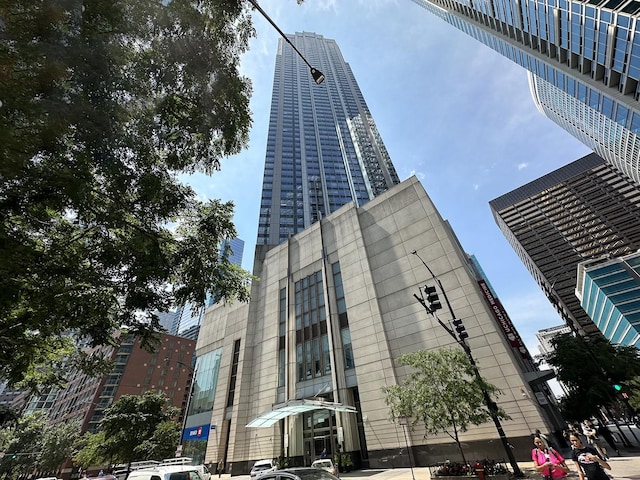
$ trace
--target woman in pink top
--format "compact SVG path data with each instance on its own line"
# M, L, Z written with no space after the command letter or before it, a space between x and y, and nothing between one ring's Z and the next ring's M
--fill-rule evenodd
M534 437L534 443L535 447L532 451L532 458L536 471L540 473L545 480L553 480L566 477L569 470L564 458L554 449L547 446L545 442L539 437Z

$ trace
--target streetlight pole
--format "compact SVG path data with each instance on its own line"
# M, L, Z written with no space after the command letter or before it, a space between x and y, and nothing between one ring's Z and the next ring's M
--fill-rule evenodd
M278 32L282 37L293 49L300 57L310 69L310 72L316 84L321 84L325 79L324 74L310 64L308 60L304 56L277 25L259 5L256 0L248 0L258 11Z
M513 454L512 446L509 442L503 429L498 414L498 406L491 398L484 386L476 363L469 346L465 340L468 336L462 323L462 319L457 319L449 300L440 280L433 272L422 258L418 254L416 250L410 252L419 259L437 284L444 298L451 316L453 324L456 326L457 336L452 328L445 324L435 313L435 308L430 307L421 296L413 295L423 306L427 312L433 316L438 322L464 350L472 366L477 383L480 387L488 410L498 432L501 442L509 460L511 466L516 477L524 477L523 471L521 471Z
M176 361L176 364L181 366L189 370L191 379L188 390L186 406L185 407L181 429L180 437L180 441L176 451L176 456L179 456L178 451L181 455L184 442L184 435L186 428L187 421L194 387L196 379L196 374L197 370L196 368L179 361ZM170 358L165 358L165 362L168 363L170 362Z

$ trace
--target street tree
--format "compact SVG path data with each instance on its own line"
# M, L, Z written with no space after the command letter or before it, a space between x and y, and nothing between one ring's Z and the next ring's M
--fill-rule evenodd
M632 380L640 374L640 357L636 347L615 345L601 336L583 338L568 334L555 336L551 341L552 351L542 356L546 362L556 370L556 378L567 387L568 393L562 400L560 406L565 419L580 421L586 418L600 415L599 407L608 407L618 402L620 394L613 387L617 384L631 384Z
M46 416L40 411L34 413L21 416L18 420L8 436L1 440L6 443L4 449L5 454L0 465L0 476L6 479L15 479L37 469L38 467L38 460L42 451L42 433L46 427Z
M239 60L254 32L244 0L161 1L117 0L0 0L0 237L0 379L32 386L63 383L66 371L77 365L91 373L108 369L105 358L86 356L80 346L114 344L113 331L124 326L142 339L144 347L153 348L160 328L157 313L186 302L202 307L208 292L220 300L248 300L248 273L228 262L229 251L220 249L221 240L236 237L232 203L215 200L201 201L192 189L180 181L180 175L198 172L211 174L218 170L224 157L237 153L248 144L251 82L239 74Z
M165 421L157 425L151 436L143 441L140 445L136 447L136 458L142 460L160 460L165 458L169 458L175 455L176 446L180 443L181 425L174 421Z
M386 403L390 408L390 419L395 422L404 417L411 429L423 424L425 430L425 436L445 433L455 442L464 463L467 463L460 440L460 434L466 431L470 425L479 425L493 419L488 409L483 390L492 396L500 393L498 389L478 375L466 354L460 348L431 350L425 350L404 354L398 360L399 364L413 369L402 384L383 388ZM508 415L498 406L494 414L501 419L509 419Z
M107 456L114 463L129 463L133 461L145 459L145 453L139 448L145 441L152 439L167 438L166 433L167 429L166 422L174 421L180 410L170 405L164 395L153 392L147 392L142 396L126 395L121 397L106 410L103 418L100 423L100 431L105 435L103 447ZM171 445L174 452L177 443Z
M628 382L628 386L630 391L629 395L629 400L631 407L637 411L640 411L640 376L637 376Z
M76 440L74 445L75 451L71 457L75 465L85 468L92 465L99 465L111 463L105 448L105 435L103 431L99 431L95 433L86 432Z
M7 405L0 405L0 428L7 427L16 422L19 417L19 413L14 409Z
M38 467L44 473L54 473L58 476L65 462L72 456L74 445L79 436L80 426L77 422L69 422L48 426L46 427L42 435L43 439L41 453L38 460L39 464Z

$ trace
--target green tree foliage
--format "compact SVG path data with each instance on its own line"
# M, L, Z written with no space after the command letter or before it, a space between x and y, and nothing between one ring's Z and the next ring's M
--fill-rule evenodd
M47 427L43 433L43 437L41 453L39 457L39 468L44 472L54 473L59 474L64 463L72 456L74 445L79 436L80 426L77 422L68 422Z
M164 421L157 426L150 438L144 440L136 449L136 458L142 460L159 460L175 456L176 447L180 442L181 425L174 421Z
M0 451L5 452L5 456L0 463L0 475L4 474L8 478L17 478L21 473L36 471L45 474L57 475L63 464L71 455L73 446L79 435L79 425L73 422L54 425L48 425L43 412L20 416L12 426L0 429Z
M7 405L0 405L0 427L7 427L16 422L19 417L19 413L14 409Z
M553 351L543 356L546 362L557 370L557 379L565 385L569 392L561 401L561 410L566 419L579 421L599 414L599 407L608 407L619 400L619 394L614 390L613 385L628 382L640 374L640 359L636 347L620 346L614 345L602 336L592 337L585 339L566 334L554 337L551 341Z
M5 455L0 464L0 476L9 479L13 479L18 478L21 474L25 474L38 468L39 460L42 451L43 439L42 433L46 430L46 419L42 411L37 413L25 415L19 418L16 423L14 428L8 431L8 435L2 437L2 441L5 443L4 448Z
M191 188L179 182L179 174L197 172L214 173L222 158L246 147L251 121L249 107L251 82L238 74L239 59L254 32L244 1L232 0L0 0L0 377L15 384L27 378L32 386L42 382L57 383L64 377L60 369L71 360L89 370L103 364L85 356L64 337L69 333L92 346L111 343L113 330L125 325L151 347L160 326L154 313L188 301L201 306L208 291L220 299L248 299L247 273L230 264L219 249L220 241L237 235L232 220L233 204L214 200L201 203Z
M628 382L627 381L627 385L629 392L629 402L632 408L636 410L636 411L640 411L640 376L634 378Z
M104 432L100 431L96 433L86 432L80 437L76 441L74 445L75 451L72 457L73 463L77 466L86 468L89 466L107 464L110 459L106 452L105 445L106 444Z
M172 422L178 413L178 409L169 405L165 396L154 392L148 392L141 396L125 395L107 409L100 425L100 430L104 435L104 451L107 457L111 459L111 463L129 463L133 461L148 459L145 449L160 441L172 439L168 422ZM176 438L175 443L165 446L174 452L178 442ZM161 450L157 446L156 451Z
M498 394L499 390L476 373L475 367L470 362L466 354L460 349L441 349L429 351L423 350L402 355L398 360L401 365L412 367L413 371L401 385L387 387L383 387L386 404L390 406L390 418L395 421L404 416L412 429L419 425L423 425L428 436L444 432L455 441L464 462L466 462L459 435L467 430L470 425L479 425L492 419L482 389L490 395ZM506 419L510 417L498 407L495 412L498 418Z

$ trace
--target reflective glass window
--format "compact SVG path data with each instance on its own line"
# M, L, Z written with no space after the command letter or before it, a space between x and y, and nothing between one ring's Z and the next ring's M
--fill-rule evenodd
M589 89L589 104L591 108L598 110L599 109L600 97L600 93L593 89Z
M609 98L603 94L602 99L602 110L601 110L604 115L611 119L613 119L613 101Z
M640 29L640 25L636 26L636 31L629 61L628 75L636 80L640 80L640 31L637 29Z
M620 104L619 103L617 107L616 118L616 122L622 125L626 126L627 122L628 112L629 112L628 108L627 108Z
M632 118L631 127L631 131L637 134L640 134L640 116L638 113L634 112Z

